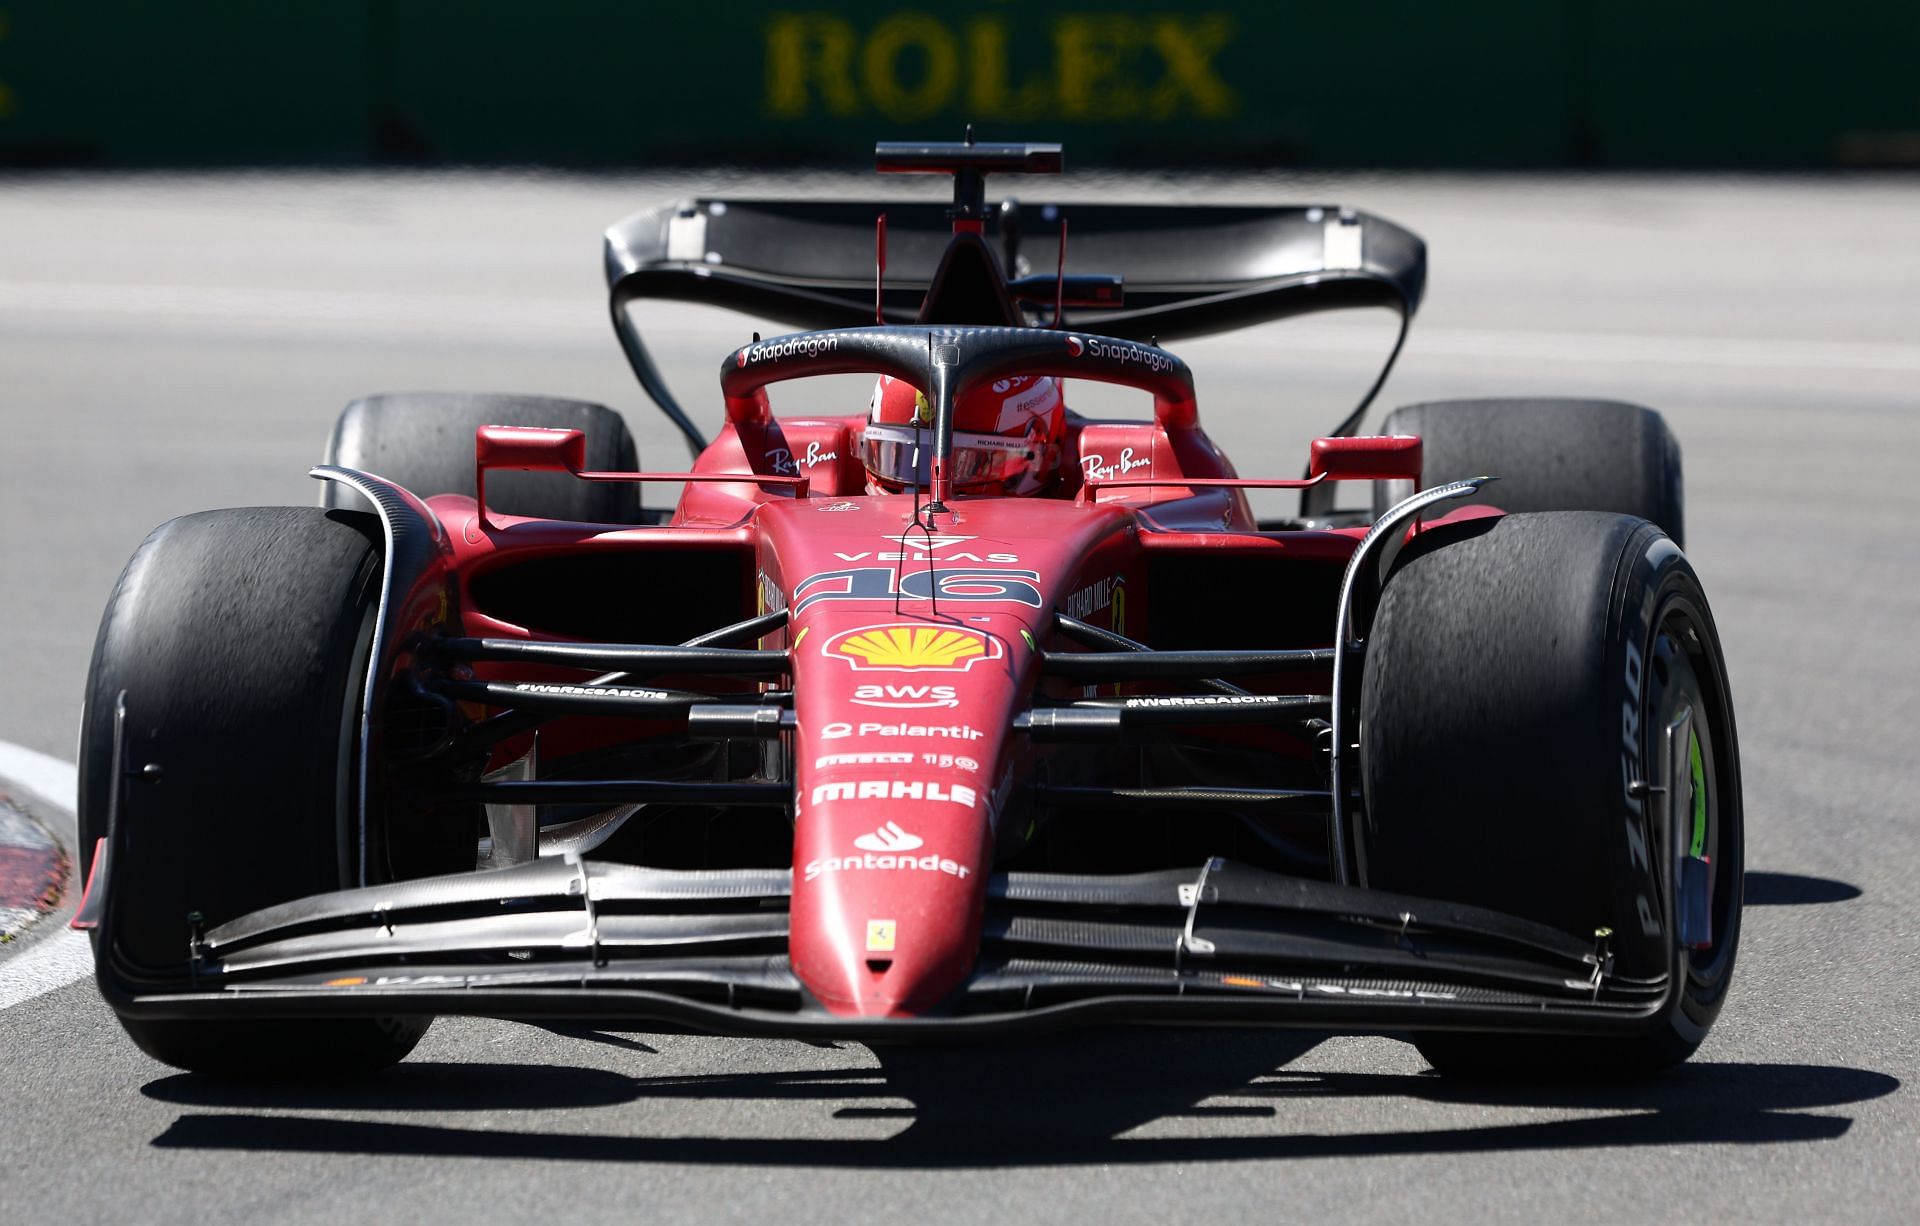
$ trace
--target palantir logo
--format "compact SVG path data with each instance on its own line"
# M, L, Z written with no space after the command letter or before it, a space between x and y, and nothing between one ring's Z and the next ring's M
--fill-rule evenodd
M924 845L922 839L907 832L895 822L890 821L871 834L859 836L853 841L856 847L866 851L879 852L900 852L911 851Z

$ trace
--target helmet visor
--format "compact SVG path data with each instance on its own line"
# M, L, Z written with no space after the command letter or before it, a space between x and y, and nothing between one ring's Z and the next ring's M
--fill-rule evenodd
M1017 481L1038 463L1041 444L1028 436L1015 438L954 431L951 480L957 490ZM861 445L864 464L877 481L894 488L929 485L934 436L931 429L869 421L864 429Z

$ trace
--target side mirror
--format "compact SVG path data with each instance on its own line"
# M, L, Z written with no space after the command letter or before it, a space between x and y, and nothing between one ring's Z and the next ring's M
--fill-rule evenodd
M479 469L510 469L526 471L578 471L585 468L586 444L584 432L580 430L514 426L482 425L476 429L476 464Z
M1418 488L1423 468L1422 441L1417 435L1394 435L1388 436L1326 437L1313 440L1308 477L1329 480L1412 480Z
M586 466L586 438L582 430L514 426L482 425L475 430L475 489L478 514L482 525L489 524L485 502L485 473L490 469L579 473Z

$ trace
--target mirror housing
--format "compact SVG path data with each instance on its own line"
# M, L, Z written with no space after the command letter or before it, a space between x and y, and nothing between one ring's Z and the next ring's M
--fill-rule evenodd
M1312 442L1308 478L1331 480L1412 480L1418 490L1423 468L1422 439L1411 435L1323 437Z

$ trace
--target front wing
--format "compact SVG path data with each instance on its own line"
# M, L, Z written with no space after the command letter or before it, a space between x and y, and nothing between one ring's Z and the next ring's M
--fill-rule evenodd
M104 994L127 1016L155 1018L428 1014L600 1019L723 1034L924 1041L1098 1023L1210 1023L1300 1026L1354 1031L1451 1028L1593 1034L1630 1034L1653 1024L1666 1008L1670 981L1627 980L1614 974L1604 932L1588 943L1522 919L1459 904L1295 878L1215 859L1198 868L1112 877L1007 872L991 877L977 969L939 1013L907 1019L834 1015L806 992L788 964L788 870L673 871L569 858L319 895L249 914L193 938L191 983L143 982L103 949L98 972Z

